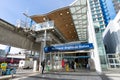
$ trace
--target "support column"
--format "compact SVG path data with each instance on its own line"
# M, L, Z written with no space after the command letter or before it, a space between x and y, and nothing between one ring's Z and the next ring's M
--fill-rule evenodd
M44 34L44 41L42 51L43 49L43 59L42 60L46 59L45 58L45 55L44 48L46 45L46 41L47 31L45 29Z

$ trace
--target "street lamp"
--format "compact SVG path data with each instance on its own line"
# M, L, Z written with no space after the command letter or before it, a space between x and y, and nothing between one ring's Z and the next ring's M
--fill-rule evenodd
M28 18L31 19L30 23L30 27L32 27L33 20L30 18L30 15L29 17L27 13L23 13L24 16L26 17L25 22L25 27L27 27L27 20Z
M47 32L45 28L44 33L44 41L43 52L43 61L45 58L45 54L44 49L46 45L46 42Z

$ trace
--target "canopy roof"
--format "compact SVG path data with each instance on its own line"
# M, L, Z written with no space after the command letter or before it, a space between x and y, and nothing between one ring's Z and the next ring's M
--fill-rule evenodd
M68 42L75 41L87 42L87 1L85 0L76 0L74 3L69 6L55 10L46 14L40 15L36 15L30 16L32 20L33 20L37 23L41 23L46 21L49 20L53 20L54 22L55 27L64 37Z

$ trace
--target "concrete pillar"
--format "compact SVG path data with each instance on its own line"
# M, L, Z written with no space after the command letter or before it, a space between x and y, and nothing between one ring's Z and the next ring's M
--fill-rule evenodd
M38 61L39 65L38 63L39 69L38 67L39 71L40 73L41 71L41 67L42 69L41 64L41 59L42 61L41 57L42 59L42 55L43 54L39 53L39 63Z
M52 63L52 53L50 51L50 65L51 69L53 69L52 66L53 66Z
M96 38L95 32L93 24L92 16L90 6L89 1L87 0L88 6L88 10L87 14L88 18L88 32L89 40L87 40L91 43L93 43L94 47L94 48L93 52L89 53L91 54L91 57L94 61L96 72L101 73L102 72L101 67L100 61L98 48Z
M33 68L33 72L36 72L37 70L37 60L35 60L34 63Z

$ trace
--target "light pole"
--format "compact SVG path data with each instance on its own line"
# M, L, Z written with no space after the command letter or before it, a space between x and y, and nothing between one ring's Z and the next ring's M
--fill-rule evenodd
M28 27L28 21L26 20L30 19L31 21L30 20L29 24L30 22L29 27L32 27L33 20L30 18L30 15L29 17L27 13L23 13L23 14L26 18L25 21L25 27Z
M27 18L28 18L30 17L26 14L28 13L24 13L22 14L26 17L25 20L25 27L27 27Z
M43 61L45 58L45 54L44 49L46 45L46 42L47 32L45 28L44 33L44 38L43 42L44 40L43 49Z

